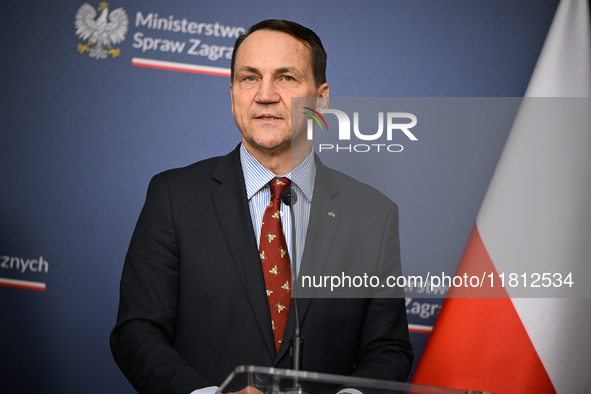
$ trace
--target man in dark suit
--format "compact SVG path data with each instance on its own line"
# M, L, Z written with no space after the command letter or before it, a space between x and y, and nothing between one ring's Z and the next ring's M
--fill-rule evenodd
M154 176L149 186L146 201L132 238L122 274L120 306L116 325L111 335L111 347L115 360L132 385L140 392L171 393L212 392L236 366L244 364L290 368L289 345L294 329L294 310L279 304L279 313L290 311L278 337L274 306L270 301L270 286L263 265L266 257L262 250L267 239L263 214L273 191L269 182L290 182L299 200L295 206L296 224L304 232L295 236L300 246L287 254L301 257L301 269L321 273L338 266L343 261L363 261L372 273L389 266L399 273L398 212L395 204L375 190L324 166L314 157L311 142L292 132L291 97L317 97L321 107L330 93L325 75L326 54L318 37L310 30L292 22L271 20L259 23L237 40L232 59L232 112L242 136L242 144L227 156L214 158ZM402 381L406 379L412 360L404 303L401 298L345 298L307 298L300 301L300 321L306 344L302 369L314 371ZM276 212L277 219L288 219ZM281 212L290 209L282 205Z

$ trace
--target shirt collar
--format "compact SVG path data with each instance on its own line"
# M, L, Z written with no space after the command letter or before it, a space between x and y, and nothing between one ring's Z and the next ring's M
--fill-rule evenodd
M245 147L241 143L240 156L246 186L247 196L249 200L272 180L276 175L259 163ZM286 174L280 176L290 179L295 186L301 190L306 198L310 201L312 200L316 167L313 148L309 154L299 166Z

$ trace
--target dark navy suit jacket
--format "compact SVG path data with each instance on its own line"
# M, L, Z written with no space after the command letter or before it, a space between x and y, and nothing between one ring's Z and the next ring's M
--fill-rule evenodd
M291 308L280 352L276 355L262 270L248 205L238 148L226 156L209 159L184 168L167 171L156 176L150 182L145 203L134 232L123 268L118 317L110 338L112 353L121 370L139 393L188 393L195 389L221 384L237 365L251 365L290 368L289 344L293 334L294 316ZM403 381L407 378L412 362L412 350L409 340L404 299L358 298L310 298L300 300L300 317L304 343L303 370ZM323 165L317 160L317 172L302 267L318 272L345 259L362 259L371 265L385 262L399 266L398 213L396 205L377 191ZM359 222L368 220L374 224L369 230Z

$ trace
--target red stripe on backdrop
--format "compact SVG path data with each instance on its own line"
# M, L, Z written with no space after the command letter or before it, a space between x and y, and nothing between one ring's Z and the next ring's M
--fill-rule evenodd
M46 284L41 282L34 282L8 279L4 278L0 278L0 286L18 288L31 290L44 291L46 290Z
M190 69L178 67L162 66L159 65L143 64L134 63L133 65L136 66L148 68L158 69L162 70L171 71L185 72L201 74L227 77L228 75L225 73L214 72L194 69Z
M432 331L432 326L418 325L413 324L409 324L408 326L409 328L409 332L425 334L430 334Z
M447 298L444 302L433 330L413 378L413 383L462 389L502 393L556 393L554 388L546 371L543 366L511 301L505 292L504 298ZM490 272L496 271L475 225L458 268L458 273L466 272L466 267L475 265Z
M138 67L153 68L162 70L184 72L194 73L217 76L230 77L230 69L226 70L221 68L196 65L189 65L182 63L159 61L155 60L134 58L132 61L132 65Z

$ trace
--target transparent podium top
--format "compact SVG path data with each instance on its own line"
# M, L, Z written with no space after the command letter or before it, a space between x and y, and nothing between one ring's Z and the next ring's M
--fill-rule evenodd
M439 393L448 394L459 394L476 393L472 391L455 389L441 388L396 382L363 378L302 371L252 366L239 366L232 372L220 387L216 394L237 392L247 387L252 387L258 390L248 390L248 394L257 394L260 390L264 394L335 394L353 389L364 394L404 394L408 393L417 394Z

